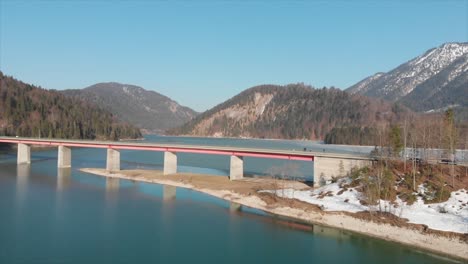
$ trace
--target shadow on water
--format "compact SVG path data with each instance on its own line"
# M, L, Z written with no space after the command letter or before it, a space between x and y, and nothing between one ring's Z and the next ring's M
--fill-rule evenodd
M8 152L13 150L13 144L5 143L0 143L0 153L3 152Z

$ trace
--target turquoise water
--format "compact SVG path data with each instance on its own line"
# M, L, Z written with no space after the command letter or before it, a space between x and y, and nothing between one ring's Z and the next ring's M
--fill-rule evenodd
M175 199L164 200L163 195L163 186L122 180L116 185L102 177L82 173L77 170L83 167L105 167L105 150L87 149L72 149L72 170L57 170L56 165L56 150L37 151L32 153L33 164L17 166L15 153L0 153L0 263L227 263L444 263L450 261L403 246L350 233L317 226L292 227L287 221L270 216L257 210L244 208L239 212L229 210L229 203L203 194L178 188ZM180 155L181 170L226 175L229 161L227 157ZM159 168L162 163L162 153L122 151L122 168ZM263 144L267 147L284 148L301 147L301 142L216 140L206 144L238 144L235 146ZM247 162L248 169L254 174L266 171L272 166L280 167L284 164L252 159ZM204 139L153 137L151 141L180 140L199 145ZM310 173L311 163L296 164L305 177Z

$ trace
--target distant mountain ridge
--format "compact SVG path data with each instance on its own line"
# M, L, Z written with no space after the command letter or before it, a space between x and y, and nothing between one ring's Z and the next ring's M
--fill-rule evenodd
M360 94L372 97L381 98L393 102L399 102L416 111L433 111L439 109L443 110L449 107L468 107L468 42L463 43L447 43L433 49L429 50L422 55L415 58L386 73L378 73L367 78L348 88L346 91L352 94Z
M79 98L86 101L97 105L115 114L118 118L141 128L154 132L161 133L167 129L179 126L193 118L197 113L192 109L180 105L171 99L154 91L146 90L138 86L113 82L99 83L83 89L64 90L62 93L67 96Z
M394 108L392 104L358 95L353 95L338 89L317 89L301 84L293 84L285 86L271 85L263 85L250 88L228 100L201 114L181 127L169 131L170 134L179 135L226 137L246 137L292 139L307 139L320 140L335 127L366 127L373 126L379 123L398 119L401 109Z

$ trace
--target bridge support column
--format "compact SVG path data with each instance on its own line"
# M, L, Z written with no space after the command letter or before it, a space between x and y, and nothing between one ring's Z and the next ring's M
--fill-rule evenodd
M71 148L63 146L59 146L58 149L58 168L67 168L71 167Z
M119 171L120 169L120 152L116 150L108 148L107 151L106 170L109 171Z
M165 152L164 153L164 162L163 175L168 175L177 173L177 157L176 153L167 151Z
M31 162L30 150L30 146L25 144L19 143L18 142L17 157L17 164L30 164Z
M367 160L346 159L340 158L319 157L315 156L314 159L314 187L318 187L323 185L334 178L346 176L350 172L353 167L360 168L371 165L371 161Z
M230 180L238 180L243 178L243 157L239 156L232 155L231 157L230 164Z

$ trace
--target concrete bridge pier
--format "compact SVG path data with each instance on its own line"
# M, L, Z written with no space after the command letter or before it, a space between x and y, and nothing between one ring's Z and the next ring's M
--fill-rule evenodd
M59 146L58 149L58 168L67 168L71 167L71 148L63 146Z
M236 180L243 179L243 157L239 156L231 155L230 164L230 180Z
M164 162L163 175L168 175L177 173L177 154L173 152L166 151L165 153L164 151Z
M373 161L367 160L361 160L355 159L319 157L315 156L313 164L314 168L314 187L318 187L322 185L326 182L332 180L333 178L346 176L354 168L360 168L371 165Z
M17 164L29 164L31 163L30 146L25 144L19 143L18 142L17 157Z
M119 151L114 149L108 148L107 150L106 169L109 172L115 171L119 171L120 169L120 153Z

